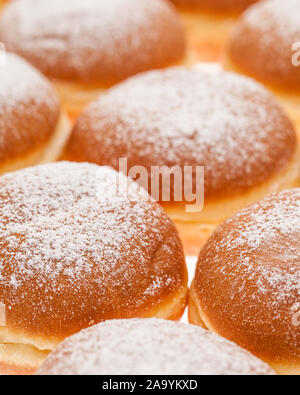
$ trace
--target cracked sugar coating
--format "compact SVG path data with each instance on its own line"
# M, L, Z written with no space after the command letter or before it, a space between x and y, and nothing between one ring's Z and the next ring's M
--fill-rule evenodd
M297 61L300 57L296 57L297 48L293 48L294 44L300 41L300 2L297 0L288 0L284 1L276 0L269 0L256 5L247 11L241 18L237 24L233 33L229 47L229 56L232 62L244 72L265 83L273 85L283 89L288 89L300 92L300 76L299 67L295 67L292 61L294 55Z
M162 71L153 71L136 76L113 88L88 107L79 118L65 152L65 158L69 160L93 162L119 168L119 158L128 158L128 168L138 165L145 166L151 175L151 166L190 166L205 165L205 189L206 197L232 196L268 181L290 163L297 147L296 136L291 122L268 91L252 80L234 74L221 71L205 71L200 68L191 69L178 67Z
M48 81L41 74L25 61L13 54L7 53L5 56L5 64L0 67L0 161L4 162L18 158L27 154L45 144L55 130L59 118L60 112L59 100L55 91Z
M167 302L186 288L186 268L181 244L173 224L159 206L136 184L109 168L93 165L62 162L55 164L35 167L6 175L0 179L0 301L5 301L7 328L18 329L30 334L64 337L105 319L143 317L161 303ZM129 182L129 193L125 190Z
M200 253L194 286L196 294L207 325L221 335L237 343L265 360L294 362L299 364L300 356L300 327L293 324L293 318L297 311L300 299L300 188L272 195L241 211L218 228Z
M220 13L236 13L241 12L249 6L259 0L170 0L175 4L180 7L187 8L195 8L200 10L209 11Z
M66 340L49 356L40 369L38 374L59 375L68 374L79 375L109 375L117 373L123 375L182 375L219 374L223 375L238 374L272 374L271 368L234 344L211 333L195 326L154 319L143 320L120 320L107 322L81 332Z
M185 49L184 33L178 16L170 3L163 0L111 0L107 1L91 0L20 0L9 5L1 16L0 27L0 41L4 42L8 49L23 56L49 76L60 79L77 80L109 85L142 71L166 66L179 61L184 57Z

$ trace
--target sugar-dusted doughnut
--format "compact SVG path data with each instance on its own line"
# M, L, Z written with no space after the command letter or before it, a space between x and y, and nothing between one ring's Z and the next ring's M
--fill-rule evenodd
M240 345L268 363L280 373L300 373L300 251L299 247L300 233L300 188L271 195L241 211L218 228L201 251L191 293L190 308L190 321L206 328Z
M117 372L121 375L227 375L233 374L256 375L267 375L272 374L272 370L265 364L234 344L205 330L189 325L154 319L138 320L116 320L103 323L83 331L64 341L47 359L37 373L44 375L85 375L113 375Z
M20 0L11 4L5 9L0 21L0 41L4 42L8 49L21 55L54 80L64 102L70 110L78 111L90 100L108 87L136 73L150 69L166 67L184 60L185 54L185 40L181 22L173 5L164 0L111 0L107 1L91 0L42 0Z
M187 272L181 243L173 224L158 204L149 198L148 194L136 184L109 168L88 164L75 164L62 162L34 167L5 175L0 180L0 304L5 307L5 322L0 324L0 373L31 373L38 367L50 351L66 337L94 324L110 319L140 317L154 317L179 320L186 306L187 286Z
M0 173L11 171L38 163L52 161L57 159L68 136L70 129L69 123L65 115L61 111L58 97L55 90L42 74L18 56L3 52L1 55L0 78Z
M136 166L142 166L148 178L148 189L151 194L154 167L166 166L168 170L178 166L186 186L180 184L182 195L179 199L175 197L175 183L171 180L170 191L170 198L166 200L162 198L163 182L159 184L160 192L158 199L177 224L188 253L198 253L203 242L216 226L243 207L271 192L296 186L299 175L299 153L296 136L291 122L269 92L253 80L213 68L200 67L196 68L174 68L167 70L150 72L134 77L114 88L94 102L84 111L77 121L63 155L66 160L104 164L120 170L120 159L126 158L128 172ZM203 165L205 172L205 207L201 212L188 213L186 209L187 200L183 189L192 185L194 193L198 186L201 193L200 181L197 175L197 166ZM185 171L185 165L192 169L192 180L189 184L188 175Z
M233 31L227 49L225 59L225 67L232 70L251 76L268 86L277 96L282 102L295 122L300 134L300 20L299 16L300 12L300 2L297 0L287 0L283 2L278 0L267 0L252 7L240 18Z

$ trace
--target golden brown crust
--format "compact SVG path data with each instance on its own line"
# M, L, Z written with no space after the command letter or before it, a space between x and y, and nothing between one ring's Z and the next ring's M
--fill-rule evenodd
M0 21L0 40L4 42L8 49L21 55L27 59L43 72L49 76L57 79L82 81L86 83L95 83L104 88L139 72L151 69L165 67L183 59L185 52L185 43L183 29L177 14L170 3L164 0L112 0L108 1L88 0L69 0L62 2L58 0L20 0L7 7Z
M228 57L231 62L244 73L249 75L269 85L274 86L283 90L294 91L300 93L300 75L299 68L293 64L293 56L296 56L296 49L292 46L299 41L300 33L300 22L299 18L300 10L300 4L298 0L286 0L284 4L280 1L276 0L274 1L266 1L253 7L249 10L241 17L234 30L228 46Z
M36 70L26 62L17 56L10 53L6 54L5 65L1 67L0 80L0 132L1 136L0 149L0 164L3 165L9 162L17 161L44 147L54 133L60 116L60 107L57 95L51 84Z
M0 175L10 172L15 171L39 164L43 164L55 162L60 158L64 147L66 144L70 134L71 130L71 123L69 118L62 110L60 118L54 131L48 140L42 146L35 150L32 150L21 157L16 158L12 158L0 164Z
M192 282L191 288L189 292L188 311L188 317L189 323L202 327L204 329L208 330L199 313L199 308L198 310L194 289L193 283Z
M269 180L287 167L292 160L297 148L296 136L291 122L270 94L262 87L251 80L230 73L205 71L201 69L174 68L164 71L151 72L137 76L114 88L94 102L83 112L75 126L65 152L64 159L75 161L84 161L107 165L119 170L119 158L128 158L128 170L135 166L142 166L147 169L151 186L151 166L158 166L193 166L193 176L194 192L196 181L196 166L205 165L205 193L207 199L219 201L221 197L238 195Z
M259 0L170 0L177 6L183 8L187 8L218 13L233 13L237 14L243 11L248 7Z
M300 269L299 265L300 213L300 188L273 195L243 210L219 227L208 241L200 254L196 271L192 294L198 310L199 317L209 329L238 344L269 363L296 366L300 360L300 328L297 324L297 315L300 309L299 300Z
M185 302L187 286L187 274L182 246L174 226L161 208L154 202L135 184L129 183L130 187L127 195L127 179L121 177L111 169L85 164L58 163L50 165L39 166L7 175L0 179L0 212L2 236L0 242L0 301L6 305L6 327L12 332L11 344L16 338L12 330L20 330L26 339L39 336L54 340L63 338L93 324L107 319L141 317L150 315L176 299L180 299L169 315L177 319ZM115 196L117 184L120 189Z

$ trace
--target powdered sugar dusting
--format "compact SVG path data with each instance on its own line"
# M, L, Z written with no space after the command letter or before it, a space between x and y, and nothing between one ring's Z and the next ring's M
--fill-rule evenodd
M165 321L150 319L152 320L128 320L108 322L81 332L68 339L53 352L39 370L39 374L61 375L66 374L82 375L87 374L108 375L117 373L123 375L192 375L219 374L223 375L240 374L272 374L269 367L232 343L200 328L188 325Z
M161 67L169 55L170 64L184 54L183 33L179 19L169 4L162 0L111 0L107 1L89 0L82 1L78 0L21 0L8 6L0 20L0 38L11 51L21 54L35 64L44 72L54 77L92 81L96 79L109 79L124 78L137 72L157 66L157 58L161 56ZM177 37L180 51L173 47ZM157 54L162 50L166 50L169 54ZM166 39L169 33L167 28L174 37ZM167 29L163 34L162 29Z
M48 313L47 320L61 316L62 322L71 318L65 313L74 314L76 324L80 323L79 314L88 315L88 322L92 320L98 322L112 309L122 316L155 298L158 302L162 292L172 292L183 284L184 260L182 250L175 229L160 207L137 185L111 169L94 165L62 162L56 164L41 166L6 175L0 179L0 219L0 297L13 309L23 304L28 320L34 321L41 310Z
M291 124L279 106L267 91L252 80L234 74L216 70L207 72L202 69L173 68L165 71L151 72L134 77L109 91L106 95L101 96L97 102L91 104L79 120L68 150L76 152L79 136L81 149L77 156L89 161L107 164L117 168L120 151L133 165L205 165L206 177L206 193L230 189L232 193L237 189L255 185L266 179L277 170L285 166L295 151L296 145L295 133Z
M212 236L200 254L195 283L200 296L201 307L219 334L230 334L232 339L239 342L242 346L266 358L280 360L299 358L299 329L293 325L294 306L300 301L300 252L299 248L300 232L300 189L294 189L271 195L264 199L243 210L220 226Z
M10 53L6 54L5 64L1 66L0 73L0 114L2 115L0 119L0 127L2 138L6 127L4 113L13 112L22 113L25 109L30 112L32 116L38 116L38 109L42 102L43 103L56 109L58 100L54 93L50 96L50 84L40 73L19 57Z
M259 3L247 10L236 25L230 45L230 53L235 64L244 71L267 84L275 85L279 88L289 89L298 91L300 84L299 72L298 68L293 65L292 59L295 53L293 45L300 41L300 4L298 0L268 0Z
M54 90L48 81L36 70L20 58L13 54L7 53L4 65L0 67L0 155L4 158L11 158L15 152L25 150L28 148L33 149L35 145L44 140L53 132L59 117L59 104L57 96Z
M250 28L259 29L261 33L260 45L267 45L277 39L293 42L299 40L300 26L300 21L299 17L300 5L298 0L285 0L283 5L282 0L268 0L254 6L247 11L244 17ZM274 46L274 50L276 51L276 46Z
M300 255L298 245L300 238L300 188L291 192L284 192L278 195L274 195L259 202L237 214L234 218L229 220L227 224L232 225L232 232L228 232L220 242L217 247L217 252L224 249L233 251L238 250L240 254L239 260L241 267L251 282L254 278L258 278L257 286L259 291L263 293L270 292L270 288L274 296L276 296L276 303L281 303L288 299L294 292L300 300ZM267 256L272 260L269 263ZM245 218L248 219L245 226ZM248 255L253 256L251 260ZM261 259L258 257L262 254Z

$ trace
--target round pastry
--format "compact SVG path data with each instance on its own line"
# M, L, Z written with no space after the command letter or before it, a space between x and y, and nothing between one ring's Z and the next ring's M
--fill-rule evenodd
M245 13L238 22L233 32L229 42L225 60L225 67L238 72L249 75L262 82L270 88L277 96L286 108L292 119L297 123L297 128L300 133L300 20L299 16L300 12L300 2L297 0L287 0L284 2L276 0L262 2L254 6Z
M59 157L70 132L70 127L68 119L60 110L60 105L56 92L48 81L36 69L17 56L9 53L2 53L0 61L0 137L0 173L15 170L38 163L53 161Z
M216 61L220 60L225 44L230 33L239 14L249 6L259 0L172 0L178 8L183 19L186 30L189 45L193 50L198 60L203 61Z
M88 106L77 121L63 155L66 160L104 164L125 172L131 179L140 176L140 184L147 188L152 196L162 204L177 225L188 254L198 255L201 246L218 224L248 204L272 192L295 186L299 175L299 152L295 132L290 121L269 92L252 80L212 68L200 67L191 69L179 68L149 72L135 77L115 87ZM203 211L203 172L200 166L204 166L205 174L204 184L205 204ZM174 179L169 175L174 170ZM122 165L126 158L126 168ZM158 178L160 172L164 180ZM190 205L197 202L195 208Z
M103 323L83 331L64 341L46 360L38 372L41 375L114 375L116 371L121 375L215 375L246 374L271 375L272 371L268 366L234 344L211 333L194 326L155 319L136 319L132 320L116 320Z
M300 324L299 320L300 304L300 252L299 248L300 232L300 188L271 195L241 211L218 228L201 251L191 293L190 310L190 321L205 327L218 334L240 345L268 363L279 373L300 373Z
M87 102L95 98L104 90L118 82L138 72L165 67L184 61L185 53L185 42L183 29L179 18L172 4L164 0L111 0L107 1L91 0L43 0L21 0L11 4L5 9L0 22L0 41L4 42L9 50L23 56L53 80L67 108L74 114L78 113Z
M173 224L158 204L138 185L112 169L94 165L59 162L54 164L38 166L5 175L0 180L0 301L3 313L0 328L0 373L30 373L35 371L47 355L52 350L65 338L85 328L105 320L121 318L154 317L179 320L186 306L187 286L187 272L181 243Z

